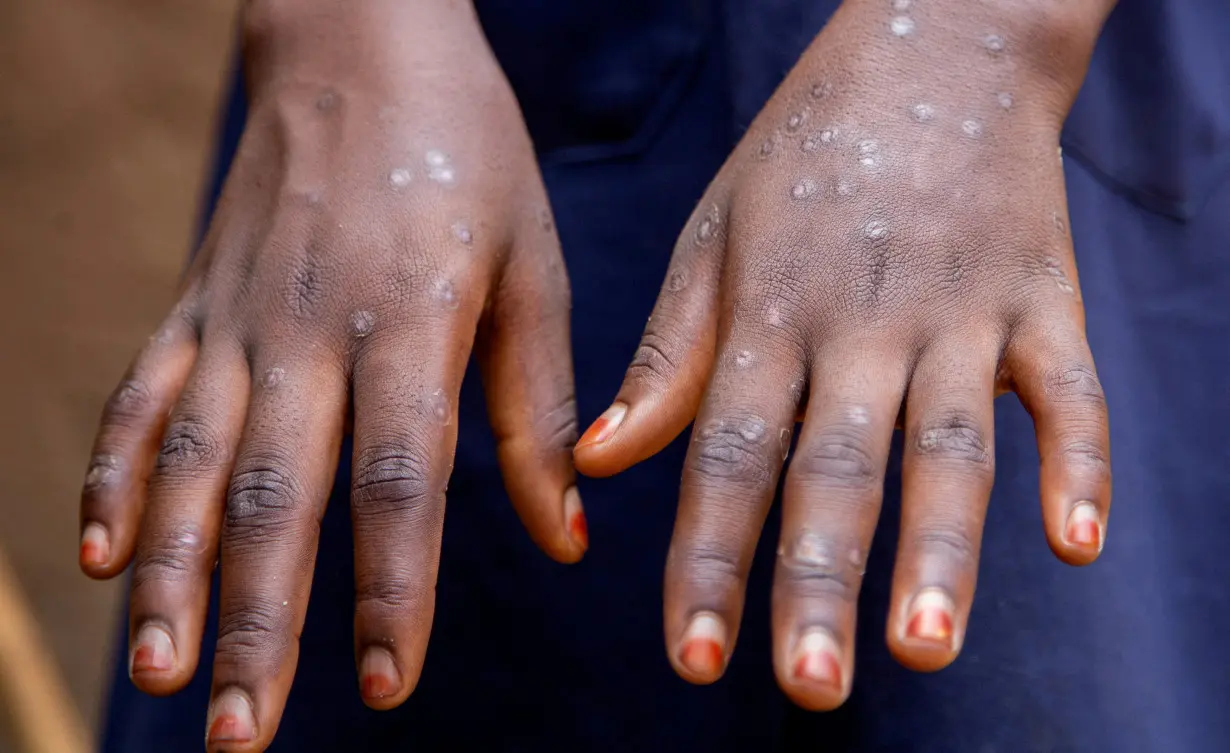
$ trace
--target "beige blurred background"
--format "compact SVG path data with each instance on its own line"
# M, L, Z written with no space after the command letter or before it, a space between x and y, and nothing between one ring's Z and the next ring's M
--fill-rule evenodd
M16 720L51 715L44 706L21 704L60 685L81 726L39 740L40 750L73 753L75 735L90 750L99 719L119 594L115 583L88 582L77 570L77 497L95 424L105 397L130 358L168 307L174 279L190 241L214 126L215 105L224 80L236 0L0 0L0 441L0 553L34 619L24 624L12 604L0 604L0 654L0 707L0 752L25 751ZM38 671L41 663L56 670L50 689L18 685L23 672ZM42 646L22 649L31 636Z

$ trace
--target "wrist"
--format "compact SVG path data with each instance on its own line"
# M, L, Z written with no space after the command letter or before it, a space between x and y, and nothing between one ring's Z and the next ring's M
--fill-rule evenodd
M355 3L333 0L250 0L245 5L242 23L245 66L253 96L266 87L280 88L302 81L317 81L333 87L396 88L408 78L454 68L458 49L487 52L486 42L470 0L367 0ZM481 54L468 56L471 61L484 59Z
M821 36L829 47L852 35L865 41L859 52L870 53L874 66L882 68L885 53L899 70L925 75L935 84L960 88L989 86L1019 88L1034 94L1033 102L1057 118L1056 125L1061 124L1079 90L1102 27L1117 0L844 0L838 15Z

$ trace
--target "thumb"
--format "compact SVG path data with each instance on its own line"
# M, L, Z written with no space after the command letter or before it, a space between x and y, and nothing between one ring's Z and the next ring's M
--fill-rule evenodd
M677 244L663 286L639 345L614 402L582 436L573 452L577 469L588 476L611 476L659 452L681 433L696 415L713 362L716 340L720 278L727 234L725 202L709 195L698 205Z

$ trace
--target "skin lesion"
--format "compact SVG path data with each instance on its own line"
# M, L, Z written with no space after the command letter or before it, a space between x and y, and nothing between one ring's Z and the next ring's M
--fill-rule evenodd
M372 312L365 310L360 310L352 313L349 318L350 330L353 337L358 338L364 338L371 334L375 325L375 316Z
M392 168L388 176L388 181L391 186L396 189L404 188L410 184L412 179L410 171L402 167Z
M107 405L107 411L110 416L121 419L127 418L134 419L143 417L153 402L153 394L144 381L136 378L128 377L120 384L110 398Z
M85 486L86 490L95 491L112 486L122 478L124 466L122 459L115 455L101 454L93 457L86 475Z
M767 478L771 473L764 451L767 433L765 421L756 416L724 418L709 422L695 436L696 449L693 465L702 476L713 478L742 479L750 480Z
M916 435L913 444L915 451L924 455L959 459L974 465L984 466L990 463L991 459L990 453L982 433L971 420L959 417L953 417L940 424L919 430Z
M277 387L284 381L286 374L285 369L278 367L272 367L267 369L261 379L261 384L267 389L272 389Z
M169 426L157 458L157 469L201 469L213 463L220 462L225 454L224 444L203 421L190 418L181 418Z

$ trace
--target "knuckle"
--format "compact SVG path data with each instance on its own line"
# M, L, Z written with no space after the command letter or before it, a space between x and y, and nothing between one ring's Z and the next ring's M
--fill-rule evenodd
M953 526L927 528L918 532L912 538L912 545L916 553L923 557L933 557L963 568L976 566L979 550L979 546L964 529Z
M929 459L962 465L979 474L989 473L993 468L993 455L989 449L984 434L977 421L967 414L953 413L945 417L923 423L916 432L912 444L913 451Z
M158 536L151 537L141 542L134 565L132 580L134 590L147 583L177 583L190 580L201 572L205 565L203 558L205 551L202 532L196 526L184 525Z
M1070 438L1062 441L1060 445L1060 452L1066 465L1084 470L1099 478L1110 478L1110 463L1109 452L1103 443L1082 438Z
M1087 364L1076 364L1067 366L1048 373L1044 377L1044 389L1047 397L1058 404L1075 406L1103 413L1106 407L1105 398L1102 386L1093 367Z
M847 569L832 570L821 566L796 564L782 569L782 584L787 590L796 594L810 597L823 596L847 603L856 603L860 579Z
M757 416L739 416L720 419L710 422L697 433L693 449L689 454L689 467L702 479L708 479L741 482L751 484L762 484L770 481L775 470L769 457L774 454L768 449L766 423Z
M577 415L575 394L570 392L562 398L556 406L540 415L534 422L534 431L536 436L541 438L544 447L549 451L566 451L575 445L578 435Z
M386 574L366 579L358 583L356 590L356 606L361 612L381 614L389 613L396 614L406 613L419 604L430 603L431 595L434 590L434 584L429 585L407 575L397 574Z
M105 407L105 422L124 424L146 418L155 409L155 398L148 384L141 378L134 376L126 376L109 397Z
M680 567L685 581L690 585L720 592L736 587L743 581L743 568L738 554L729 547L715 540L695 542L685 549L679 557L672 557Z
M132 578L132 587L135 591L148 584L157 583L180 583L190 580L196 571L195 555L172 546L156 544L150 546L139 556L134 564Z
M278 604L250 600L243 608L220 615L217 636L217 660L221 662L233 662L238 666L247 668L256 659L273 660L285 651L292 639L290 634L291 610Z
M855 602L862 575L861 565L862 559L857 549L852 549L843 557L833 542L809 531L804 531L790 546L779 553L782 583L788 590L813 595L831 596L845 602Z
M159 471L186 470L197 470L219 466L226 456L225 444L209 421L201 417L193 416L182 416L173 421L166 431L157 458L156 467Z
M356 460L352 480L352 509L355 515L371 518L393 517L400 518L421 513L440 493L432 476L425 453L416 451L404 445L382 444L363 450Z
M670 381L678 371L677 357L670 354L674 352L674 345L651 328L647 328L628 369L628 381L636 381L659 385L664 385Z
M296 501L301 498L301 486L293 473L289 472L279 463L258 461L249 467L238 471L233 475L228 491L225 520L228 533L234 534L243 530L251 531L253 536L274 535L273 529L281 527L294 517L297 506Z
M864 490L877 486L882 478L884 462L877 459L870 437L864 429L848 425L833 425L822 430L815 440L797 457L793 470L803 481L825 485Z
M83 494L87 497L93 499L106 490L118 485L127 476L127 464L121 456L103 453L92 456L87 472L83 487Z

